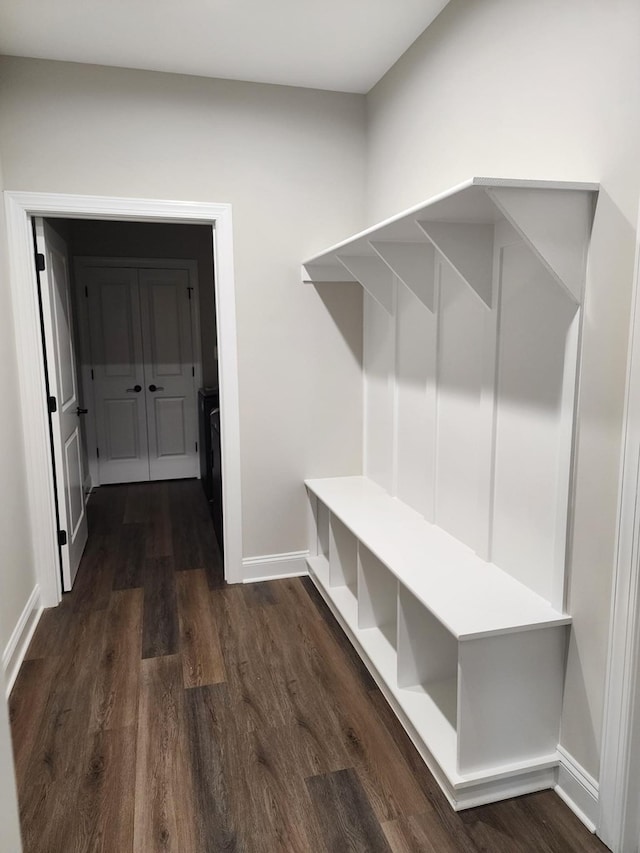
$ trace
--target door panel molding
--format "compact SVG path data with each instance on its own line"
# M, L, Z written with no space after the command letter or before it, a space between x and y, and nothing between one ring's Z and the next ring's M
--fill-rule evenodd
M62 585L65 591L71 590L88 536L88 529L82 490L82 462L79 454L76 466L70 467L68 449L75 435L79 441L78 409L79 403L73 322L71 281L67 244L43 218L35 217L34 228L36 251L44 256L45 262L39 274L42 315L43 338L35 352L42 353L43 342L49 385L48 393L56 398L57 405L50 414L52 458L47 467L56 472L55 487L57 494L57 527L66 533L66 540L59 545L60 566L62 573ZM78 515L74 520L74 506L78 507Z
M202 364L198 265L196 259L154 258L130 258L94 256L77 256L74 260L76 287L76 309L79 322L81 363L83 367L81 383L85 397L94 401L87 416L87 437L89 464L92 486L121 481L117 478L127 479L126 471L114 472L112 477L104 479L96 453L96 447L100 446L99 431L95 414L98 408L93 394L94 388L86 354L91 352L92 337L87 306L82 284L93 271L112 268L135 270L138 275L138 287L140 291L139 307L142 312L143 291L142 272L146 270L186 270L185 286L193 287L193 297L190 302L191 343L194 372L193 382L195 390L202 385ZM167 371L155 372L154 379L149 380L145 369L145 379L139 379L144 390L141 396L147 398L147 405L151 405L147 388L151 380L160 385L163 378L181 373ZM171 465L159 478L167 478L184 476L178 467L173 471ZM199 464L196 458L191 476L199 476ZM194 441L197 440L196 416L194 412L193 423ZM153 444L153 435L150 429L146 440ZM194 393L194 407L198 403ZM147 336L153 339L153 335L147 331ZM133 374L128 374L134 384ZM139 479L146 479L141 475Z
M83 368L83 397L88 403L88 439L87 446L92 485L99 485L148 479L148 449L146 412L144 402L138 393L133 394L128 391L129 386L141 388L144 383L144 360L139 297L138 269L128 267L88 267L76 272L76 302L78 309L79 325L82 329L80 355Z
M11 289L25 447L26 480L34 559L44 607L55 606L61 598L53 481L50 450L43 360L32 356L41 349L39 309L30 220L32 216L210 224L213 229L218 358L220 384L225 552L225 578L232 583L242 581L242 521L235 295L231 205L34 192L5 191Z

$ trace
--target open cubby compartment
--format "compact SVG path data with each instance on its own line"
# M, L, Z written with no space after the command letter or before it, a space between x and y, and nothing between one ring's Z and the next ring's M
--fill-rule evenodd
M330 512L326 506L320 502L317 503L317 527L318 549L318 554L329 560L330 552Z
M424 734L426 738L436 725L443 730L443 737L455 736L457 720L458 642L455 636L412 594L401 583L399 591L398 612L398 649L397 682L401 690L414 693L414 704L422 709L421 719L414 720L414 724L419 731L424 726L427 730Z
M555 763L559 735L566 636L566 626L559 625L466 640L459 642L458 729L458 770L461 775L491 772L496 773L503 767L526 766L529 770Z
M307 561L309 569L324 585L328 585L329 579L330 527L330 512L327 506L317 499L316 495L307 489L308 508L307 513L307 532L309 555Z
M357 541L355 537L343 523L336 516L331 515L329 521L329 584L331 588L342 587L351 593L355 602L357 591Z
M394 574L366 547L360 542L358 546L358 626L360 630L372 629L380 635L380 643L395 654L397 646L397 610L398 582Z

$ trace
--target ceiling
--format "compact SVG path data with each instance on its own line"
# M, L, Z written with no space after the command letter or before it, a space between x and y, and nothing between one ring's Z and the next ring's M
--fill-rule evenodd
M448 0L263 0L0 0L0 53L23 56L317 88L366 94L447 4Z

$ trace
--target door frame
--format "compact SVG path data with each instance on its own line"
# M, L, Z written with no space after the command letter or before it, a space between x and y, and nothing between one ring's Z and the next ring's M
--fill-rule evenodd
M640 840L640 815L638 811L640 796L640 224L636 241L636 253L631 313L621 459L616 556L613 583L602 739L602 754L599 793L599 815L597 834L614 853L637 853Z
M242 581L241 470L240 459L238 371L232 221L232 208L230 204L32 192L5 191L10 278L25 453L28 506L34 562L43 607L56 606L61 599L56 517L40 316L31 224L31 217L99 219L211 225L214 248L214 268L220 396L223 481L224 568L226 582L235 583Z
M197 389L202 386L202 346L199 296L200 292L197 260L193 259L99 257L90 256L76 256L73 263L74 277L73 287L79 334L79 351L81 359L81 388L84 400L91 399L92 403L86 417L87 430L86 432L89 473L92 488L100 485L99 468L95 450L97 443L97 427L95 415L95 403L89 365L91 361L89 319L86 302L81 292L81 276L83 271L96 267L148 269L187 269L189 276L189 286L193 288L194 297L192 301L191 324L193 351L193 360L195 368L194 387L194 405L197 412Z

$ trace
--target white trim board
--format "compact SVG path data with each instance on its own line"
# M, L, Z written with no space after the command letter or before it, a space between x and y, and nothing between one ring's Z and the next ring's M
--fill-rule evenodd
M638 671L640 664L640 331L640 229L637 236L627 375L618 515L618 536L612 600L603 728L600 786L600 811L597 828L599 837L616 853L637 853L640 834L640 817L637 806L640 795L640 703Z
M31 216L209 224L213 227L215 288L220 387L223 484L224 563L226 580L233 584L242 580L242 552L239 406L232 222L232 205L197 202L137 199L29 192L5 191L11 287L25 451L28 506L37 576L43 607L56 606L61 598L55 507L43 360L33 356L42 350L31 222Z
M309 556L308 550L244 558L242 565L243 569L243 582L246 583L303 576L309 575L305 559Z
M5 681L6 693L8 699L34 633L43 611L39 586L36 584L29 597L5 648L2 657L2 663Z
M554 790L590 831L595 834L598 817L599 803L599 787L597 782L562 746L558 746L558 751L560 762L558 769L558 780Z

